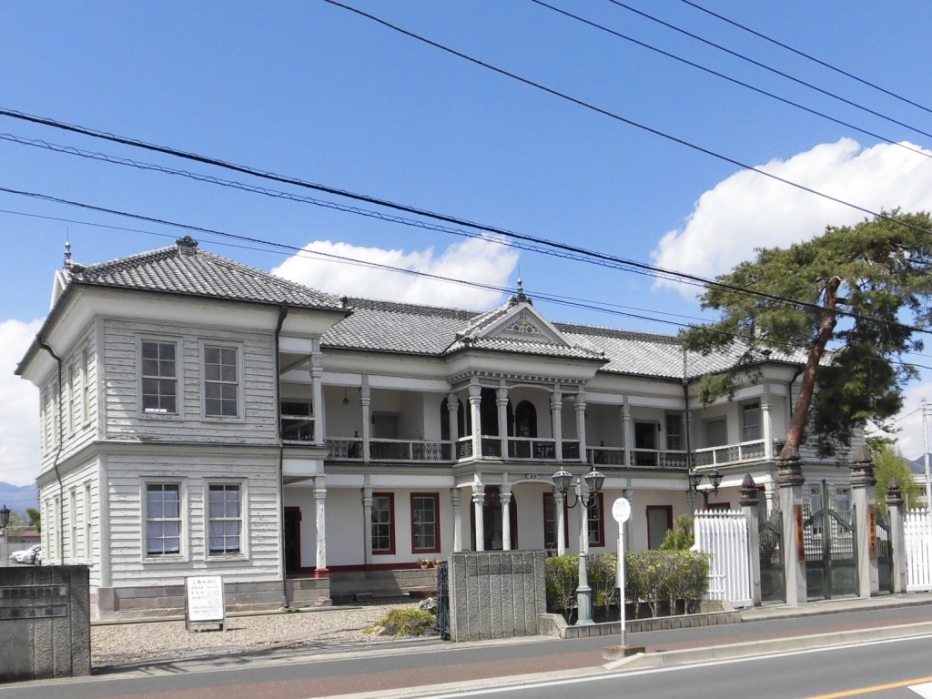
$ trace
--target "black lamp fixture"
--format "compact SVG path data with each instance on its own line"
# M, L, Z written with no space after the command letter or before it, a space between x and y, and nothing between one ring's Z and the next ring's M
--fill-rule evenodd
M583 479L587 486L587 494L585 500L581 500L578 495L576 501L572 505L566 504L569 509L581 503L584 508L588 509L594 506L596 498L596 494L601 491L605 478L605 476L593 468ZM570 492L573 476L563 468L552 476L553 483L556 491L565 497Z
M348 389L344 388L344 397L342 401L342 405L346 406L350 404L350 400L348 399L347 390Z
M704 499L704 507L708 510L708 505L709 489L698 490L704 475L694 470L690 470L687 475L690 499L694 497L696 492L701 492ZM708 474L709 481L712 487L711 489L712 493L717 495L720 485L724 477L717 469Z

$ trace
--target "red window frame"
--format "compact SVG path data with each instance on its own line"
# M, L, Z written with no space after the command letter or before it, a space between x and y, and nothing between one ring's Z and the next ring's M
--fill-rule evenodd
M673 522L672 505L649 505L646 509L648 536L648 548L650 548L651 537L650 516L650 510L664 510L666 513L667 524L665 532L673 529Z
M439 493L416 493L412 492L410 496L411 539L412 553L439 553L441 550L440 507L440 500ZM416 498L431 498L434 502L435 547L430 548L418 548L416 545L416 534L414 516Z
M589 515L591 508L587 509L586 516L587 536L590 540L588 545L591 547L605 547L604 516L604 507L603 492L596 493L598 505L598 511L599 515L598 522L598 541L592 542L590 535L590 522Z
M389 502L390 524L389 522L390 542L390 549L376 550L373 545L372 555L393 555L396 553L395 534L395 521L394 498L394 493L386 492L373 492L373 501L377 498L387 498ZM370 538L371 536L371 528L374 524L370 521L368 526L370 527Z

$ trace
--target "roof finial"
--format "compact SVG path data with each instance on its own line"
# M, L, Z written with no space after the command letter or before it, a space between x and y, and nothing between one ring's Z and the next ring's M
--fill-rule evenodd
M71 246L68 232L66 230L66 238L64 260L64 268L70 268L72 264L72 259Z
M181 255L195 255L198 242L189 235L183 237L176 240L176 244Z

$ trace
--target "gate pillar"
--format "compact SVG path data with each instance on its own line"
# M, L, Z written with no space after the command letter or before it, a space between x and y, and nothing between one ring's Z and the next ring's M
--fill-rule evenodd
M800 457L796 449L790 445L785 445L780 454L777 482L779 487L783 521L783 539L786 593L786 603L790 606L797 606L807 602L807 590L803 524L802 485L806 482L801 470Z
M852 500L856 525L859 596L865 598L879 593L878 554L875 507L875 487L876 481L871 455L863 444L857 449L850 467L851 473Z
M905 524L903 516L903 509L904 501L899 482L893 477L888 484L886 499L889 514L891 546L892 550L892 592L896 594L905 593L907 582L905 539Z
M761 582L759 518L759 499L757 487L752 477L748 472L742 483L740 504L748 526L748 544L749 552L751 592L752 601L754 606L761 606Z

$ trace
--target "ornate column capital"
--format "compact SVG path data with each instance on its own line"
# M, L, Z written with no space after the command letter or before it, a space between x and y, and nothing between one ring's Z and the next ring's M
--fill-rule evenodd
M743 507L756 507L759 503L758 489L754 480L749 472L743 480L740 491L741 495L739 503Z
M485 488L484 484L480 483L474 483L472 486L472 500L474 504L479 505L484 505L485 501Z
M794 487L801 486L805 483L805 479L802 473L801 466L801 460L798 451L788 443L784 447L779 456L777 482L780 487Z
M499 497L500 501L503 506L510 504L512 497L512 489L510 485L503 485L500 492Z
M447 401L447 407L448 411L453 412L458 410L459 406L459 398L458 394L454 392L451 392L446 395Z
M496 399L497 405L502 407L506 406L509 398L509 393L507 387L501 387L496 390Z
M889 482L886 497L886 504L890 507L901 507L904 503L904 499L899 481L894 476Z
M876 479L874 475L874 468L871 456L866 446L861 445L854 454L850 467L851 471L851 484L852 488L864 488L876 485Z
M455 487L451 489L450 497L451 495L451 503L453 507L458 507L461 503L461 494L459 488Z
M371 402L371 387L367 385L362 385L360 388L360 400L362 404L368 406Z
M469 403L479 403L481 400L481 393L482 387L477 384L471 384L468 386L469 398Z

